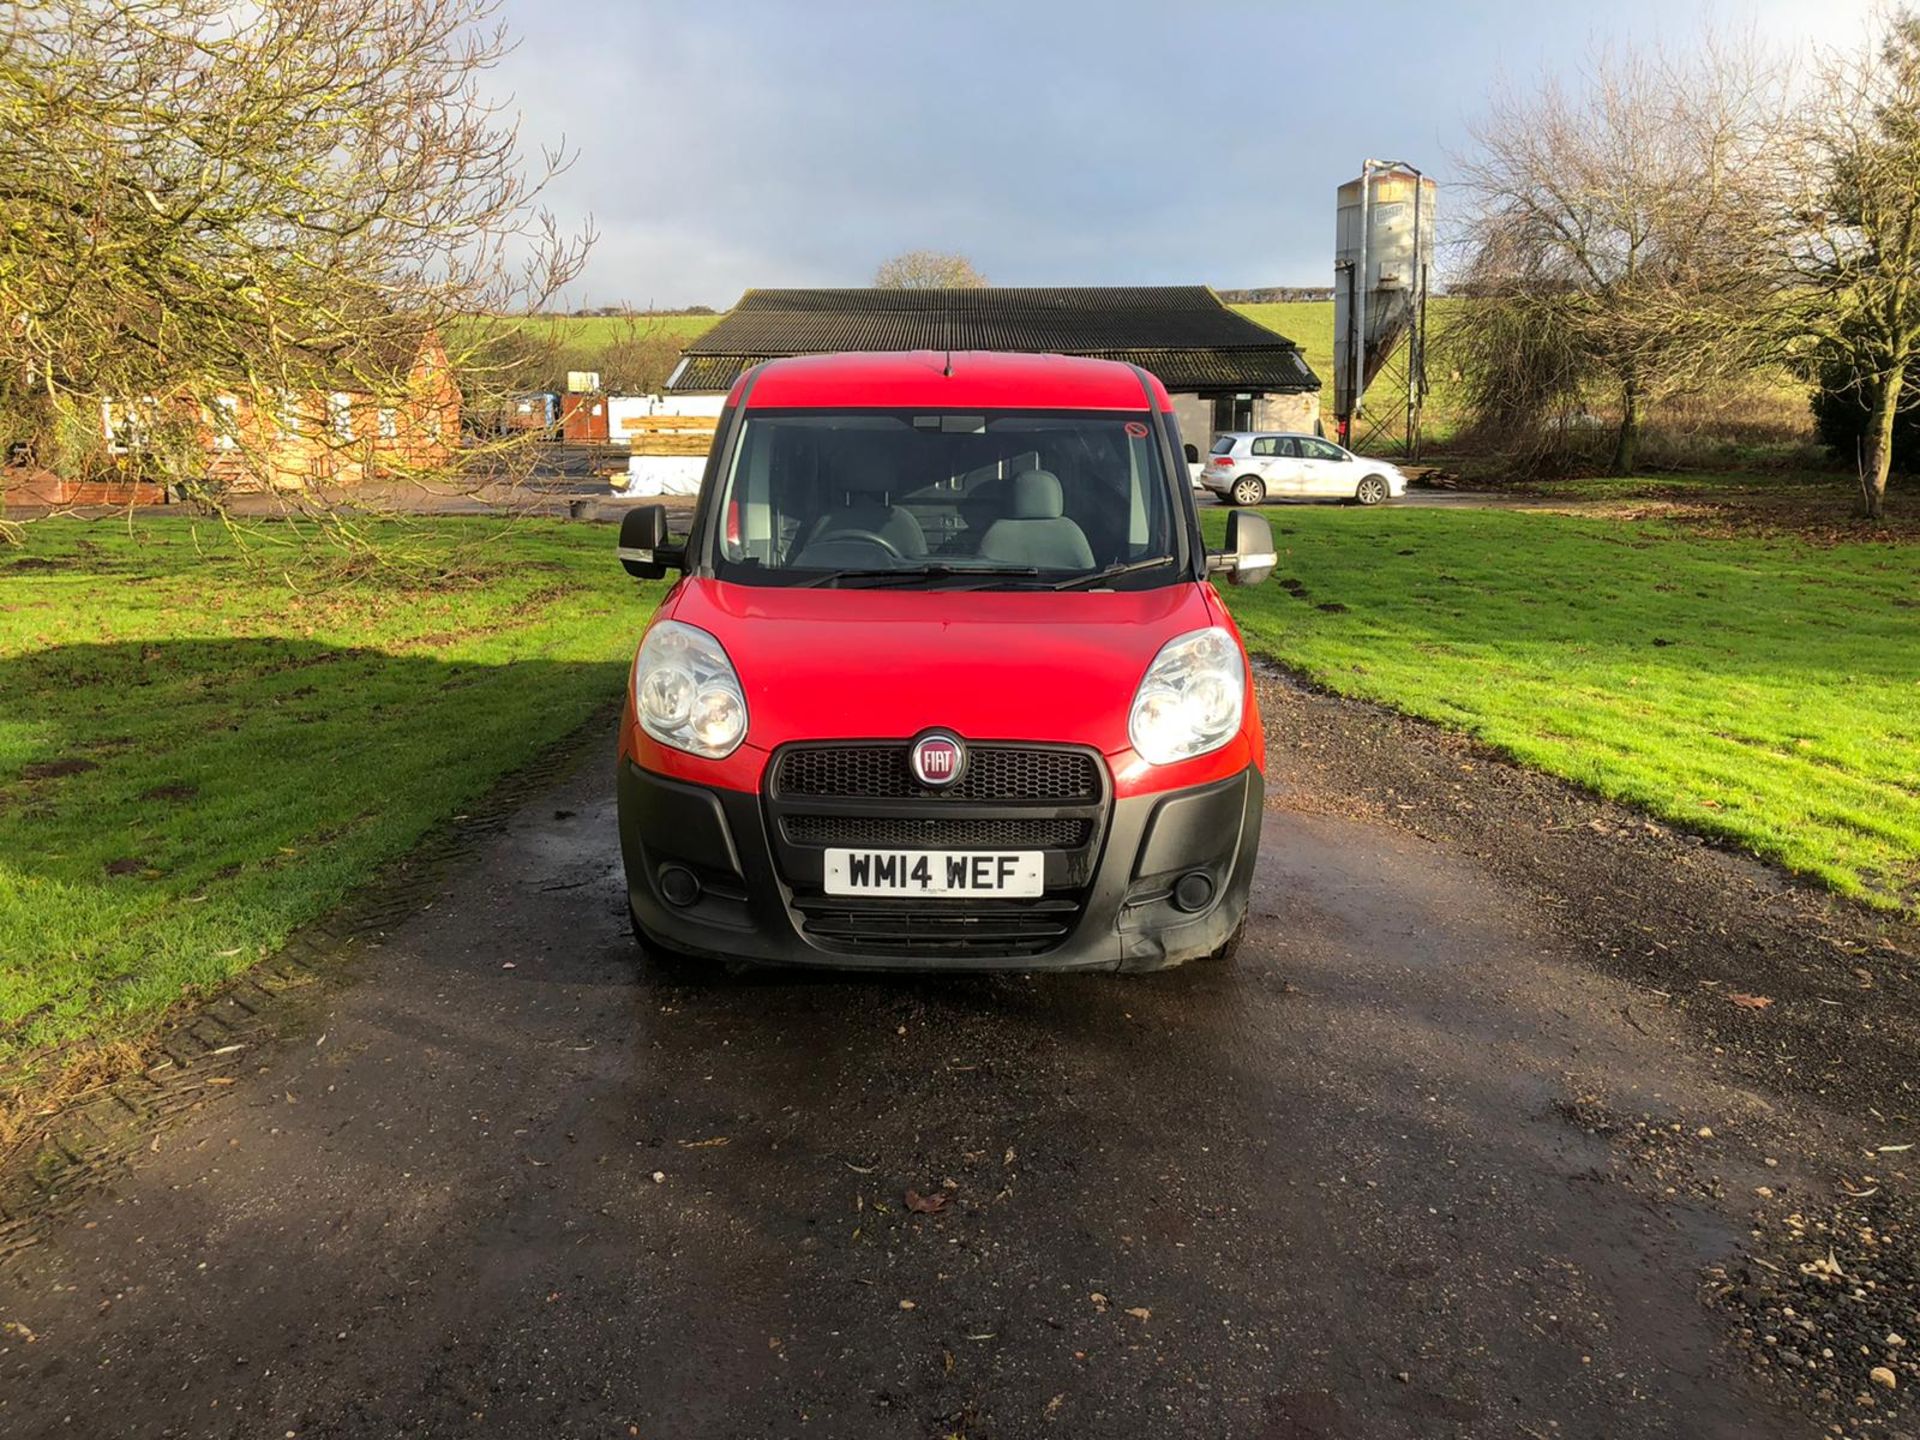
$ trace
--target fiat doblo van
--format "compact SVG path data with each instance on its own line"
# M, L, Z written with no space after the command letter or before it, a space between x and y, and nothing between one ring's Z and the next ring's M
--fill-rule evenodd
M1167 391L1145 369L1109 361L1028 354L901 352L777 360L743 374L722 413L687 535L671 537L664 507L645 504L623 517L619 558L640 579L682 572L650 620L632 668L618 744L618 817L632 920L642 945L680 957L882 969L1150 969L1230 951L1244 925L1263 808L1263 733L1243 643L1209 576L1256 583L1276 564L1270 528L1257 514L1231 512L1223 554L1205 550Z

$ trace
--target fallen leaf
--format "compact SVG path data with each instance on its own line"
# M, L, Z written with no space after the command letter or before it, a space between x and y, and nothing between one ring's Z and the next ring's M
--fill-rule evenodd
M925 1196L910 1187L905 1193L906 1208L911 1212L919 1214L936 1214L945 1209L950 1199L950 1195L942 1190Z
M1893 1145L1884 1145L1877 1147L1877 1153L1901 1153L1912 1150L1915 1146L1911 1143Z
M1773 1002L1771 998L1739 992L1731 992L1728 996L1729 1001L1738 1007L1756 1010L1762 1010L1770 1007Z
M703 1140L689 1141L685 1140L678 1142L681 1147L691 1149L724 1147L730 1143L730 1137L724 1136L715 1136Z
M1109 1306L1109 1297L1102 1292L1091 1292L1089 1299L1097 1311L1104 1312Z
M1065 1397L1063 1393L1052 1396L1044 1407L1043 1414L1050 1419L1057 1415L1063 1404Z
M900 1310L909 1311L916 1308L916 1302L910 1299L902 1299L898 1302Z
M21 1322L9 1321L2 1328L7 1332L18 1336L29 1344L36 1343L38 1337L31 1329Z
M1128 1315L1142 1321L1150 1320L1151 1312L1147 1307L1131 1307L1124 1312Z

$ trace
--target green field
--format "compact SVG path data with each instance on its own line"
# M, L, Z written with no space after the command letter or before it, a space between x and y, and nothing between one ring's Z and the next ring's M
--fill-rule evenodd
M1234 309L1296 342L1322 383L1321 396L1322 413L1330 419L1333 413L1333 382L1334 308L1331 301L1235 305ZM1443 441L1450 437L1462 419L1457 387L1442 366L1429 365L1430 389L1422 427L1429 440ZM1428 322L1434 337L1457 315L1462 301L1439 296L1429 303ZM1388 418L1393 408L1384 392L1370 392L1367 401L1370 413L1378 411L1382 418Z
M51 520L31 527L28 548L0 553L0 1100L46 1084L101 1042L141 1038L166 1010L240 972L620 693L626 661L658 587L637 590L613 565L605 527L448 520L404 532L417 552L466 547L462 574L430 583L383 573L345 585L298 553L247 562L222 530L167 518L125 525ZM1274 584L1227 593L1251 645L1331 687L1461 729L1523 761L1749 849L1878 907L1920 910L1920 675L1912 662L1920 546L1711 537L1665 525L1526 512L1272 508L1282 561Z
M1661 466L1700 463L1740 466L1804 463L1809 424L1805 384L1783 374L1717 388L1710 395L1685 397L1666 404L1647 417L1646 459ZM554 344L560 369L604 369L603 355L622 341L649 337L665 344L684 345L710 328L721 317L640 315L631 317L552 317L535 320L531 333ZM1330 423L1333 400L1333 304L1329 300L1236 305L1232 308L1296 343L1322 383L1321 406ZM1429 364L1429 390L1422 428L1428 442L1443 445L1454 439L1466 417L1462 384L1437 360ZM1378 380L1355 443L1385 446L1399 436L1403 402ZM1465 301L1437 296L1428 307L1434 346L1442 345L1446 327L1458 321ZM1613 396L1596 393L1586 407L1602 417L1613 412ZM1603 427L1592 437L1600 459L1611 438Z
M651 603L612 563L608 530L554 523L441 522L411 542L433 551L492 535L461 579L431 584L379 577L341 586L297 558L248 565L218 527L151 520L130 536L124 524L36 523L26 552L0 551L0 972L0 1135L10 1086L53 1078L70 1043L136 1036L170 1005L244 970L418 839L620 694L625 665Z
M1341 693L1377 701L1470 733L1518 759L1701 832L1717 835L1878 907L1920 910L1920 671L1914 663L1920 547L1860 542L1821 547L1794 540L1706 537L1667 526L1516 512L1299 508L1271 512L1282 557L1276 580L1298 580L1301 597L1275 583L1230 594L1248 643ZM1217 535L1225 512L1207 512Z

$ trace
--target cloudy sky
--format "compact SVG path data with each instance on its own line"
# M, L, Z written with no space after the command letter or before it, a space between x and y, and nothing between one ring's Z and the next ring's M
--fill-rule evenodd
M505 0L503 15L521 43L497 79L514 97L529 142L565 137L579 159L548 196L563 221L591 215L601 237L574 303L728 306L749 285L865 284L883 257L918 246L963 251L997 284L1208 282L1218 287L1330 283L1334 190L1369 156L1403 159L1435 175L1441 186L1491 85L1576 73L1585 55L1611 42L1682 46L1703 28L1747 30L1785 46L1856 40L1872 0L1620 0L1579 8L1560 0L1345 4L1214 0L841 3L837 0Z

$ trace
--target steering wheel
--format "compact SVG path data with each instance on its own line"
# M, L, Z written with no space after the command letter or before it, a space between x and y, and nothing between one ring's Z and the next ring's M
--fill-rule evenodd
M904 561L906 557L894 544L882 535L872 531L860 529L846 529L831 531L816 538L814 546L836 545L843 542L869 545L880 550L893 560Z

